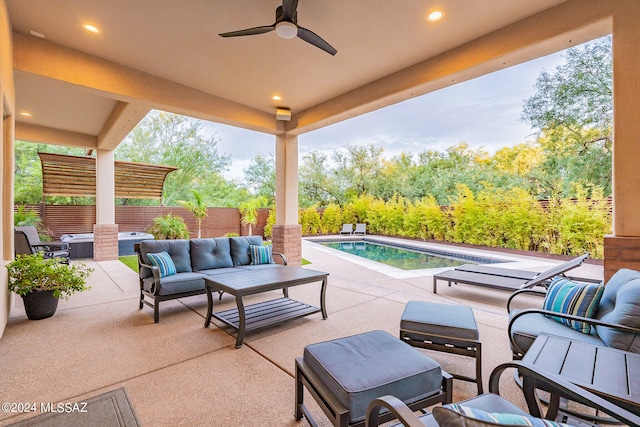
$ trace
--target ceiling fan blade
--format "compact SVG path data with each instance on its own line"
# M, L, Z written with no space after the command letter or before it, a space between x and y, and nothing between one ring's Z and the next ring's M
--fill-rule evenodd
M282 9L282 20L291 22L295 22L295 17L298 4L298 0L283 0Z
M337 50L319 36L313 32L305 28L298 26L298 37L307 42L319 48L332 55L336 55Z
M256 35L266 33L275 30L275 24L270 26L263 26L251 28L235 31L218 34L222 37L234 37L241 36Z

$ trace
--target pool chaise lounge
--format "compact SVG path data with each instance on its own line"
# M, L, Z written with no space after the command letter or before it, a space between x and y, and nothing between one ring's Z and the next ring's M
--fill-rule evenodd
M437 281L440 280L448 282L449 286L453 283L460 283L485 287L502 290L514 291L519 289L530 288L537 286L544 286L551 278L565 273L580 266L589 256L588 253L542 272L537 273L524 270L504 269L497 267L472 265L466 264L444 272L438 273L433 276L433 293L437 293Z

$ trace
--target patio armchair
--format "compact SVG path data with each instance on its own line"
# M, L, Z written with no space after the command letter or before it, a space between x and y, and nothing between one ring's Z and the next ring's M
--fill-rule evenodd
M59 258L64 263L69 263L70 253L67 244L60 242L41 242L39 238L35 227L29 226L22 227L14 227L14 249L15 255L25 255L34 254L38 252L43 252L45 258Z
M471 425L476 426L521 425L542 425L539 419L537 424L530 421L518 423L516 419L522 420L522 417L539 418L543 415L538 402L533 395L535 391L541 384L554 395L560 397L567 398L603 412L623 423L630 425L640 425L640 417L580 387L573 385L566 380L549 372L536 369L520 361L504 363L495 368L490 377L489 392L458 403L433 408L433 413L419 416L414 413L400 400L392 396L384 396L373 400L368 407L365 427L379 426L378 417L382 409L392 412L400 422L394 426L420 427L429 426ZM501 374L508 368L515 368L523 375L524 381L523 390L529 414L499 395L499 382ZM483 418L490 415L493 419ZM546 413L545 417L554 417Z
M508 334L514 359L521 359L533 343L536 337L542 333L559 336L575 341L583 342L599 346L610 347L633 353L640 353L640 272L628 269L620 269L611 278L605 286L600 286L601 297L598 302L595 296L589 309L585 311L587 294L580 287L575 287L573 298L569 294L561 301L551 293L555 282L564 281L554 286L597 286L576 283L564 278L556 278L551 284L547 293L532 289L522 289L513 293L506 304L510 319L508 327ZM554 309L532 308L522 310L512 309L511 304L521 294L536 294L545 295L544 307ZM582 295L574 293L583 291ZM552 301L555 297L557 302Z
M349 235L353 234L353 224L343 224L342 228L339 233L340 235L345 234L349 234Z

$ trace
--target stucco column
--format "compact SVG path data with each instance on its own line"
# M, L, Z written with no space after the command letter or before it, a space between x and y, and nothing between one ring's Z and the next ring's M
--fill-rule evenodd
M118 226L115 222L115 175L114 150L104 150L98 149L96 157L96 223L94 226L94 259L98 261L118 259Z
M614 13L612 22L613 30L614 135L613 154L613 234L605 237L605 249L604 272L606 281L620 268L640 269L640 217L638 210L640 199L640 173L638 173L638 159L640 159L640 121L637 116L640 109L640 56L637 51L640 44L640 2L625 2L626 7Z
M276 223L272 229L272 239L274 251L284 253L288 260L288 265L301 266L301 227L298 223L298 137L284 133L276 136Z

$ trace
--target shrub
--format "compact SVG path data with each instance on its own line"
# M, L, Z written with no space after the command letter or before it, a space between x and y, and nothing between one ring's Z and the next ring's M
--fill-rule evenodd
M152 226L148 230L149 233L153 234L155 239L161 240L168 239L189 239L189 232L186 224L183 218L170 213L167 215L154 218Z
M320 229L321 233L326 234L334 234L338 233L341 229L342 221L342 209L337 205L331 202L324 210L321 218Z

